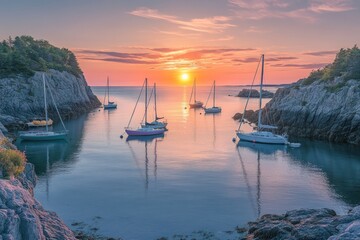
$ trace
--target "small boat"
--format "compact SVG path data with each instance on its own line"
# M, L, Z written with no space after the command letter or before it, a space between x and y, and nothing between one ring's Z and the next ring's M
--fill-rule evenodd
M50 140L48 141L55 140L61 140L65 139L68 134L68 131L61 131L57 132L49 131L28 131L26 132L22 132L20 133L20 137L22 140L35 141L41 141Z
M203 104L203 102L196 100L196 79L194 79L192 90L190 98L189 103L190 108L202 108ZM191 103L192 97L194 97L194 101L192 102Z
M205 113L220 113L222 109L220 108L222 107L219 107L215 106L215 99L216 97L215 92L216 94L215 87L215 81L214 81L212 86L206 103L204 109ZM211 94L212 92L213 94L213 107L207 108L206 107L208 101Z
M129 121L128 125L125 129L125 132L130 136L147 136L163 134L165 130L164 128L160 128L146 127L144 128L140 126L141 127L137 129L133 129L129 128L131 121L137 106L139 100L143 90L143 89L145 85L145 114L144 119L145 117L145 124L147 121L148 99L147 95L147 78L146 78L143 85L139 95L138 99L136 103L131 117Z
M49 131L48 125L47 123L49 122L48 115L47 107L46 86L46 82L44 74L42 76L43 80L44 94L44 98L45 120L45 124L46 130L44 131L29 131L21 132L19 133L19 137L21 140L38 141L60 140L64 139L68 136L68 131L67 131L60 115L56 104L53 97L51 89L49 87L49 92L52 100L61 122L64 129L63 131Z
M267 125L263 125L261 122L262 104L262 89L263 85L264 67L264 55L262 55L261 58L262 68L261 73L260 86L259 107L258 120L258 124L255 132L245 133L241 131L240 130L242 124L244 120L245 110L246 112L246 107L245 107L243 116L240 122L240 124L239 128L236 133L240 140L240 141L244 141L256 143L273 144L280 144L282 145L289 144L287 137L284 135L278 135L266 130L267 129L277 129L277 127L275 126Z
M51 126L53 124L53 120L49 118L46 122L46 119L44 118L35 118L30 122L29 122L25 124L29 127L45 127L46 125Z
M165 117L158 117L157 112L157 100L156 87L156 83L154 83L154 89L153 87L154 97L154 106L155 116L155 120L151 122L150 123L145 121L145 123L141 125L143 129L144 128L153 128L157 129L159 128L166 129L166 127L168 123L165 121L158 121L160 120L164 118Z
M109 87L109 76L107 79L107 88L105 94L103 106L104 106L104 109L112 109L117 108L117 104L114 102L110 101L110 97L109 92L110 94ZM106 102L106 97L107 99L107 104L105 104Z
M144 136L159 135L164 133L164 129L156 129L148 127L144 128L139 128L134 130L130 129L126 129L126 133L130 136Z

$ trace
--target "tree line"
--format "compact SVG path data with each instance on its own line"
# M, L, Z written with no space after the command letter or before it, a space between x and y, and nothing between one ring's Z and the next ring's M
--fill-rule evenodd
M65 48L58 48L50 44L44 40L35 40L30 36L18 36L13 39L10 36L8 40L3 40L0 44L0 78L11 77L21 75L21 76L30 77L34 75L35 71L46 71L50 69L53 69L61 71L66 71L78 76L82 74L82 72L75 56L71 51Z
M304 80L303 84L310 84L315 81L320 80L326 81L329 80L333 80L337 77L342 77L346 81L351 79L360 80L360 50L356 44L353 48L341 49L337 54L335 59L333 63L328 65L321 69L319 69L310 73L309 77Z

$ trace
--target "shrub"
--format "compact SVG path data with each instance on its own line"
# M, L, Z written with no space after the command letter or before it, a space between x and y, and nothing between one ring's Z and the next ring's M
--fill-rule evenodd
M24 171L26 160L25 154L24 153L17 150L9 149L0 149L0 166L2 167L3 171L3 176L8 177L13 176L17 176Z

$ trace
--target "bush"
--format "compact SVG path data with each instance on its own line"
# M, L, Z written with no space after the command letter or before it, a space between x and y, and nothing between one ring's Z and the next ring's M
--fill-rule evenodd
M24 153L17 150L9 149L0 149L0 166L2 167L3 171L3 176L8 177L13 176L17 176L24 171L26 160L25 154Z

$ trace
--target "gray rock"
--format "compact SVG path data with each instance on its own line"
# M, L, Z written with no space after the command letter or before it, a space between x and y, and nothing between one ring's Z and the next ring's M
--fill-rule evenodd
M9 179L11 180L0 179L0 239L12 239L16 240L29 239L45 240L46 239L61 239L66 240L75 239L75 237L71 230L69 229L55 213L44 210L40 203L33 198L33 189L36 184L36 177L33 164L27 163L23 172L17 178Z
M274 215L270 214L264 215L259 219L257 221L248 223L249 227L246 239L289 239L320 240L324 239L334 240L347 239L351 240L360 239L360 218L359 213L360 207L356 207L350 211L347 215L341 216L336 215L335 211L328 209L304 209L289 211L283 215Z
M286 133L290 136L297 137L304 137L335 142L343 142L355 144L360 144L360 80L350 80L346 81L341 78L337 78L332 81L316 81L309 85L302 85L300 81L293 85L278 89L274 96L264 108L262 118L264 124L269 124L278 126L278 132ZM252 123L256 123L256 118L248 118L246 114L246 118Z
M34 76L27 78L21 77L0 79L0 122L10 130L15 128L22 127L25 123L34 118L44 116L44 102L42 72L36 72ZM50 70L45 73L47 82L47 86L51 89L56 103L63 118L68 118L79 115L101 105L96 96L93 94L84 77L77 77L67 72L61 72L54 70ZM48 98L49 117L54 120L58 120L58 118L48 90L47 92Z
M55 213L44 210L40 203L35 200L30 192L23 187L20 181L16 179L12 180L6 180L0 179L0 198L3 204L1 205L0 214L0 235L5 239L62 239L66 240L75 238L72 232Z
M243 97L248 98L246 97L255 98L259 98L260 96L260 92L255 89L243 89L238 93L237 97ZM266 90L262 90L262 98L272 98L274 95L275 94L271 92ZM250 93L250 97L249 95Z

